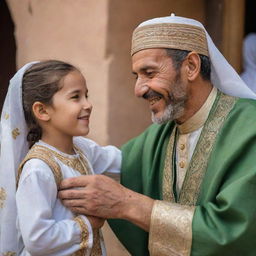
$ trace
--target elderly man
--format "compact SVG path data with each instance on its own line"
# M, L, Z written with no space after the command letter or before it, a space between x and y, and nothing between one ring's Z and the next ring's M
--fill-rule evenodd
M65 205L77 212L104 218L116 218L122 220L111 220L110 223L116 234L133 256L152 255L158 256L165 255L256 255L256 248L252 241L256 236L256 120L256 105L255 96L247 87L217 49L202 25L198 21L173 16L154 19L142 23L134 30L132 45L132 69L137 79L135 87L135 95L146 99L149 103L154 123L143 133L123 146L122 151L123 155L121 185L104 176L89 176L62 181L62 189L60 195ZM82 187L79 191L71 189L77 186Z

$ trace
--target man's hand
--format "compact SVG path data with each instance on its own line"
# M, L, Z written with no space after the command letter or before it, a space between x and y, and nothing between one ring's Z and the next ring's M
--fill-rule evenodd
M121 185L110 178L103 175L86 175L63 180L60 187L59 198L61 198L65 206L71 209L73 212L81 214L94 216L106 219L109 218L116 218L125 219L130 221L147 231L149 230L150 222L150 218L154 200L150 198L130 190Z
M62 182L60 188L59 196L62 200L63 204L72 210L72 211L80 214L96 216L103 218L118 218L122 216L120 216L123 204L122 203L125 199L126 195L122 186L113 180L105 176L101 175L89 175L66 179Z

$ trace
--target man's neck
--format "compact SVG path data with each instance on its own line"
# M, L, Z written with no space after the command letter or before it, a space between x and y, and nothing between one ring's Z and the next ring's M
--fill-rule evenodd
M185 122L193 116L203 105L206 101L212 90L213 86L210 82L205 82L199 85L192 85L190 90L189 93L189 97L186 103L184 113L181 117L175 120L177 124L181 124Z

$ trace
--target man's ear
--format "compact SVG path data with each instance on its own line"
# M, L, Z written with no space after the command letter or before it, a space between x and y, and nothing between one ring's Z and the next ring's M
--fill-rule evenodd
M36 118L37 119L43 121L49 121L50 119L49 110L48 112L48 107L44 104L38 101L34 102L34 103L32 107L33 113Z
M187 79L192 82L193 81L200 75L201 65L201 60L198 54L197 53L192 51L187 56L185 62L186 67L186 71Z

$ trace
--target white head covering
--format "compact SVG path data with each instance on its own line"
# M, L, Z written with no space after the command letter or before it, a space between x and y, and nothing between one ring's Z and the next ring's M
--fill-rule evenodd
M18 255L18 246L16 224L16 220L17 214L15 201L17 169L20 163L28 152L27 133L28 131L24 116L22 101L22 81L24 72L36 62L32 62L27 64L18 71L10 81L1 116L0 137L1 148L0 163L0 255ZM10 254L15 253L17 254Z
M202 24L195 20L187 18L171 15L171 16L152 19L141 23L138 27L142 31L143 27L152 26L162 24L184 24L193 26L198 27L204 30L206 35L207 42L208 48L208 55L211 61L211 81L215 87L216 87L221 91L229 95L235 96L243 98L249 98L256 99L256 95L249 89L236 72L227 61L216 47L213 42L209 35ZM164 48L156 44L154 47L147 47L147 45L141 47L140 50L150 48ZM160 43L162 36L160 30L157 36ZM133 35L134 38L136 35L136 28ZM150 33L146 34L149 38ZM132 53L134 53L133 50L132 48ZM186 32L189 33L189 30Z
M256 92L256 33L249 33L244 40L243 45L243 65L244 71L241 75L241 77L250 89Z

